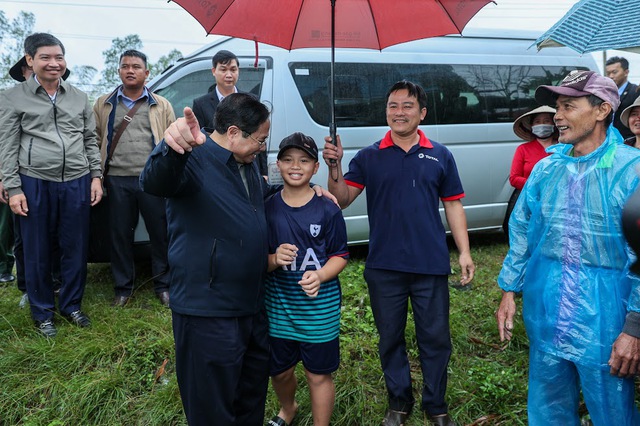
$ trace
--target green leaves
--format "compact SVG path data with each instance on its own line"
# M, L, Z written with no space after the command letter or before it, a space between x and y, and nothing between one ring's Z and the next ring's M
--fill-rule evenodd
M35 21L35 14L22 11L11 21L8 20L4 12L0 9L0 89L11 87L16 83L9 75L9 69L19 60L24 56L24 49L23 44L26 37L33 32Z

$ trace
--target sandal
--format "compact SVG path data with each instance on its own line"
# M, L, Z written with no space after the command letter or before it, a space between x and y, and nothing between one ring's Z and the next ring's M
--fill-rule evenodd
M282 418L277 415L271 419L267 422L266 426L293 426L295 421L295 417L292 419L290 423L288 423Z

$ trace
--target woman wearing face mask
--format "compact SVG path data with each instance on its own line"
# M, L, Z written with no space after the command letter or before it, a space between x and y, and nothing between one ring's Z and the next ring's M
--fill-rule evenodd
M509 180L511 184L515 189L509 201L505 218L503 224L503 228L508 238L508 221L514 206L521 191L534 166L537 162L548 155L545 150L551 145L557 143L558 133L553 120L555 109L547 106L541 106L518 117L515 121L513 127L514 133L520 138L528 142L521 145L516 149L512 163Z

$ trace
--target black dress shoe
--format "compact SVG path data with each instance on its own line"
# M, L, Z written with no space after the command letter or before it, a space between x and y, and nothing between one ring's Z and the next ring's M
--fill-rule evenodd
M130 297L124 296L116 296L112 305L112 306L117 307L123 307L127 305L130 299Z
M169 307L170 300L169 293L168 291L164 291L162 292L156 294L156 295L160 301L165 307Z
M91 324L89 317L81 311L78 310L64 316L67 320L82 328L89 327Z
M430 422L431 420L432 425L439 426L457 426L457 423L453 421L453 419L447 414L443 415L435 416L429 416Z
M10 273L2 273L4 274L0 274L0 283L4 283L11 282L15 280L15 276Z
M35 324L38 330L44 337L51 338L55 337L57 333L57 330L52 320L49 320L42 321L35 321Z
M388 409L382 422L382 426L404 426L409 415L408 412L397 411Z

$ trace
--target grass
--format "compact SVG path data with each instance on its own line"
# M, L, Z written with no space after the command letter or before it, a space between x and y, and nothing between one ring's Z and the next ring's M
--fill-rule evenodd
M142 266L134 300L125 308L110 307L113 296L110 270L107 264L91 264L83 307L94 323L90 329L79 329L58 318L58 336L50 341L40 337L33 326L28 309L17 308L20 294L15 285L0 287L0 400L0 425L185 425L175 374L170 312L155 299L151 283L147 282L151 273ZM449 368L448 400L451 412L462 425L526 425L527 340L521 320L517 323L513 341L506 346L499 343L493 315L501 296L495 281L507 248L503 234L472 235L473 258L478 270L470 291L451 290L451 326L454 351ZM377 353L377 336L362 275L365 252L364 248L352 248L352 260L341 276L343 292L343 313L341 341L342 364L335 376L337 397L332 424L347 426L379 425L386 408L386 393ZM412 318L408 321L407 338L414 380L414 395L419 401L421 382ZM299 369L298 426L312 425L308 392L301 369ZM267 418L277 413L278 403L270 389L266 409ZM415 410L406 426L426 424L419 410ZM452 251L452 265L457 268L457 254Z

